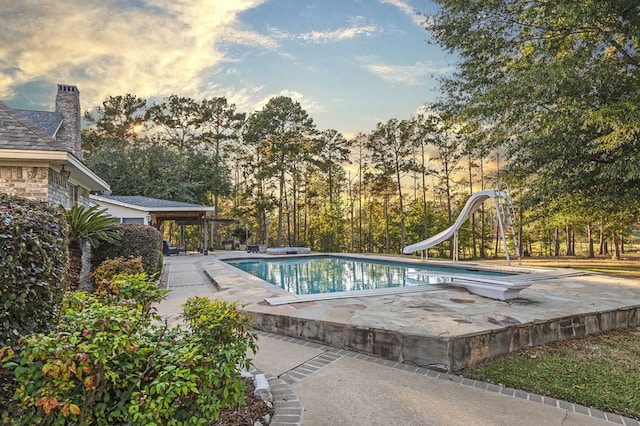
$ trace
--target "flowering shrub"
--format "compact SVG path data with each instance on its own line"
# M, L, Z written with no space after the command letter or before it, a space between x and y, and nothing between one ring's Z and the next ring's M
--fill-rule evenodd
M185 317L190 326L172 328L153 322L154 312L149 306L165 297L163 292L143 274L117 276L111 284L118 290L111 293L70 293L65 296L61 318L55 330L47 334L33 334L22 338L19 349L1 348L0 353L2 368L14 370L18 385L14 398L16 409L5 412L3 420L19 425L44 424L131 424L138 425L161 424L208 424L218 418L221 409L233 407L244 400L244 384L237 369L241 366L248 369L250 362L246 355L248 349L256 350L256 334L250 330L249 317L240 311L236 304L200 298L188 300L185 306Z

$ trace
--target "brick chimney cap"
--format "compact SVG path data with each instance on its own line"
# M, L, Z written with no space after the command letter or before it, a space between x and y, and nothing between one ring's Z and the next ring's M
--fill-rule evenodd
M79 92L79 91L75 85L58 84L58 92Z

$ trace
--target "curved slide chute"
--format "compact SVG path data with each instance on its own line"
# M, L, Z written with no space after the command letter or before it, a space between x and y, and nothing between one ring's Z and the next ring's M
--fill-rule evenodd
M407 246L403 250L403 254L409 254L418 251L428 249L449 239L454 235L472 213L476 211L487 199L491 198L495 199L498 198L507 199L506 193L502 191L492 190L486 190L471 195L455 222L452 226L429 238L420 242Z

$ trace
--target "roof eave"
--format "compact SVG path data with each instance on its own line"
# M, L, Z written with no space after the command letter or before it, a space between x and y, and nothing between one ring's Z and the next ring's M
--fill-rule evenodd
M212 206L202 206L186 207L182 206L148 207L124 202L97 195L92 195L91 198L102 202L143 211L152 212L164 212L169 210L173 211L194 212L201 212L203 211L212 212L216 209Z

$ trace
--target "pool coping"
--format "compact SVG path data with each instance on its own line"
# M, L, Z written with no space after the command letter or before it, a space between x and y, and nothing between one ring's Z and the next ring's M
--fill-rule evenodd
M572 270L537 269L541 272L526 291L528 299L508 302L491 300L467 293L464 289L449 287L414 293L360 296L343 299L306 301L271 307L265 299L282 295L283 290L228 265L220 260L235 255L231 253L212 258L205 272L219 288L218 297L239 302L252 317L256 328L268 332L307 340L386 359L449 372L456 371L472 364L522 348L632 326L640 325L640 293L628 280L595 274L578 273Z

